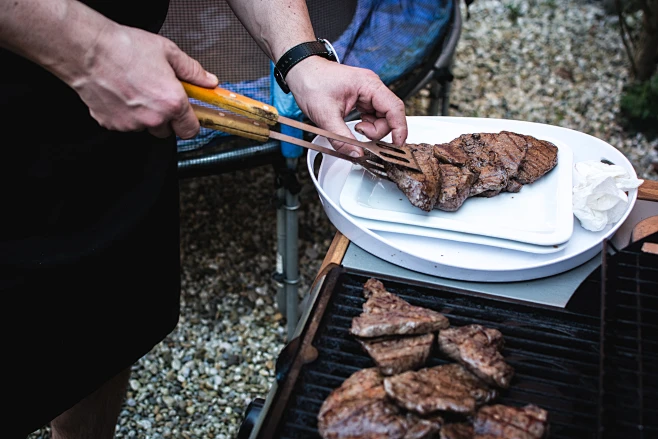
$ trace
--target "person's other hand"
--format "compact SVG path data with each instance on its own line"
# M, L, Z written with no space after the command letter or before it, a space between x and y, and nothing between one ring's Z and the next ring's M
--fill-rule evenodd
M184 139L192 138L198 133L200 126L180 81L183 80L199 86L211 88L217 86L217 78L204 70L198 62L187 55L170 40L155 34L111 22L101 31L98 41L93 47L79 72L67 81L89 108L91 116L102 126L110 130L127 131L138 131L147 130L157 137L167 137L174 133Z
M355 108L361 115L362 122L355 126L355 130L374 140L378 140L391 133L394 145L402 145L406 140L408 132L404 104L380 79L373 71L342 65L316 56L312 56L299 63L288 73L286 80L301 110L316 124L322 128L340 135L354 138L343 119ZM339 142L332 142L333 147L341 152L358 156L364 154L361 148Z

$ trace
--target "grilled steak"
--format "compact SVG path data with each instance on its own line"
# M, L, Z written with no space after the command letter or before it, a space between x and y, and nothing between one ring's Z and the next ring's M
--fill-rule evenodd
M464 423L451 423L443 426L440 432L440 439L473 439L474 435L474 430L472 425Z
M388 399L382 385L383 377L374 367L357 371L345 380L341 386L333 391L322 404L318 416L318 428L321 436L326 439L429 439L441 428L442 418L436 418L425 420L413 415L403 415L399 408Z
M385 162L385 166L387 174L390 180L396 183L398 187L407 197L411 204L425 211L431 211L434 207L439 195L439 188L441 187L439 165L438 160L434 157L432 145L422 143L420 144L406 144L402 148L410 150L422 172L412 170Z
M464 202L469 196L471 187L478 176L472 173L467 167L460 167L449 164L440 164L439 166L441 173L441 186L438 199L434 208L445 211L455 211L459 209Z
M387 394L400 406L423 415L435 412L439 410L460 413L473 413L477 407L490 401L497 396L497 392L486 385L460 365L454 363L414 371L410 371L384 379L384 386Z
M423 418L411 412L408 412L406 417L408 429L403 439L428 439L436 437L436 433L440 431L444 422L443 418L437 415L434 415Z
M498 330L485 327L475 324L459 327L452 327L441 331L438 338L440 350L453 359L463 364L466 368L489 384L505 388L509 387L512 378L514 374L514 369L506 363L500 352L504 343L502 335Z
M469 196L474 196L489 191L495 191L500 192L508 185L508 173L497 155L496 149L504 149L505 145L498 141L498 135L490 133L463 134L447 144L439 144L434 146L434 155L442 162L468 168L472 173L476 174L477 178L471 187Z
M397 296L386 291L383 284L375 279L369 279L364 286L364 295L368 299L363 306L363 313L352 319L352 325L350 331L355 336L368 338L389 335L400 335L425 334L449 327L449 321L443 314L425 308L414 306Z
M515 179L522 184L530 184L554 168L557 164L557 158L558 150L556 146L548 141L540 140L528 135L523 136L528 144L527 152L525 158L521 163Z
M416 369L424 365L430 353L434 341L435 335L431 333L417 336L389 337L385 337L373 339L361 339L359 341L364 349L373 359L382 374L387 375L397 374L409 370Z
M532 405L527 405L521 408L501 405L483 406L477 413L474 423L475 438L535 439L544 438L548 429L547 422L547 412L539 407Z

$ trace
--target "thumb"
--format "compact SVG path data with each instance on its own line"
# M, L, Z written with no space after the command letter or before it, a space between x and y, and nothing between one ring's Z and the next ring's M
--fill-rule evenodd
M198 86L208 88L215 88L218 84L218 78L213 74L205 70L199 62L189 56L184 52L174 45L174 50L171 50L168 55L168 60L176 75L179 80L185 81Z

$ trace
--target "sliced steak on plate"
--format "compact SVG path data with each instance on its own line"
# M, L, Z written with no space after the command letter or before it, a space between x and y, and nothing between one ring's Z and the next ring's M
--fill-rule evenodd
M523 135L528 144L527 152L524 159L519 166L519 170L515 178L520 184L528 184L532 183L553 169L557 164L558 149L553 143L543 140L538 139L528 135Z
M446 355L462 364L473 373L488 383L503 388L508 388L514 374L514 369L506 363L500 351L504 343L502 335L497 329L486 328L481 325L474 324L460 327L451 327L440 331L438 339L440 348Z
M440 162L467 168L478 177L471 186L469 196L475 196L487 192L500 192L508 185L508 174L502 163L498 160L495 148L497 141L497 135L492 133L463 134L447 144L440 144L434 145L434 154Z
M490 388L462 366L454 363L428 368L424 368L417 371L410 371L384 379L384 386L387 394L400 406L423 415L429 414L437 411L445 411L465 414L474 413L476 408L494 399L497 395L497 391Z
M406 144L402 148L410 150L411 153L420 167L421 172L398 166L385 162L385 168L388 176L406 196L411 204L425 211L431 211L434 207L439 195L439 189L441 185L441 179L438 160L434 157L432 145L420 143L422 144Z
M321 407L317 417L319 434L325 439L428 439L434 436L441 427L442 419L437 418L422 420L416 416L405 414L394 404L388 398L383 387L383 377L375 367L358 371L346 379L340 387L336 389L326 398Z
M359 339L360 344L375 362L381 373L385 375L393 375L410 370L414 370L424 365L431 351L436 336L432 333L415 336L386 337L370 339Z
M438 199L435 205L435 209L452 212L458 210L470 195L470 189L478 175L472 173L467 167L460 167L449 164L440 164L439 166L441 173L441 186Z
M547 420L548 412L534 405L527 405L524 407L513 407L502 405L492 405L483 407L479 409L475 418L474 423L475 438L533 439L545 438L548 428Z
M414 306L397 296L386 291L382 282L375 279L369 279L364 286L364 295L368 299L363 306L363 313L353 319L350 331L354 336L370 338L391 335L402 335L425 334L449 327L449 321L443 314L423 307Z

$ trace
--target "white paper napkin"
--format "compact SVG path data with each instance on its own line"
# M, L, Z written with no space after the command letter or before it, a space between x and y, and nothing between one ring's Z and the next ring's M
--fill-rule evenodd
M633 177L621 166L605 164L596 159L575 163L575 178L573 190L573 213L579 220L582 227L591 231L601 231L609 224L613 224L620 220L626 209L628 202L628 197L625 191L639 187L644 181Z

